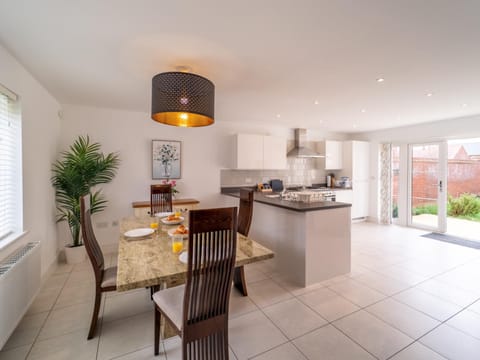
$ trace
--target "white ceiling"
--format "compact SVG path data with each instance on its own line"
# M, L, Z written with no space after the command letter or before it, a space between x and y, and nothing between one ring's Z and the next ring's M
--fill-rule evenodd
M188 65L195 72L212 80L216 86L216 121L270 122L290 126L349 132L359 132L431 121L480 113L480 1L476 0L349 0L244 0L240 1L188 0L89 0L75 1L53 0L2 0L0 4L0 41L61 103L98 106L150 112L150 80L156 73L174 70L175 66ZM375 80L380 77L386 78L382 84Z

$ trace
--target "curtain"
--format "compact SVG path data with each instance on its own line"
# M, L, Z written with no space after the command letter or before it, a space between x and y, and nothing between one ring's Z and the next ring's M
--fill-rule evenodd
M381 144L380 155L380 224L391 224L392 220L392 212L391 189L391 144L390 143L386 144Z

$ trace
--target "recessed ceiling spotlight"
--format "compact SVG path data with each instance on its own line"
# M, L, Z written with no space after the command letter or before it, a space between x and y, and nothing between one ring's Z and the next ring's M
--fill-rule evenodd
M321 119L320 121L319 119L319 124L323 124L324 121Z
M362 113L366 113L366 109L362 109L361 111Z
M433 95L433 93L429 92L425 94L427 97L432 97Z
M385 82L384 81L386 80L382 77L380 77L375 80L379 83Z
M281 117L281 114L276 114L276 117L279 118Z
M467 103L463 103L462 106L462 107L466 107L469 105Z
M356 129L358 125L354 123L353 126L354 129Z
M317 101L316 99L314 102L315 105L318 105L319 103L318 99Z

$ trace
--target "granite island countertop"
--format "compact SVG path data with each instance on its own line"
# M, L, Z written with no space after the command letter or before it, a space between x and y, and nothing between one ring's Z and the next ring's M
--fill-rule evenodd
M336 208L351 207L351 204L339 202L327 201L314 202L310 203L300 202L296 201L284 200L279 197L271 197L265 196L269 194L254 192L254 201L264 204L282 208L294 211L303 212L322 210L334 209ZM240 196L240 188L236 188L232 187L226 188L225 187L220 190L222 194L239 198Z

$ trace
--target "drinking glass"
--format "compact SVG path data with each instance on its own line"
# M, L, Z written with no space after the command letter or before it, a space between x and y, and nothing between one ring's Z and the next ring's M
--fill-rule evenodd
M173 253L180 253L183 249L183 235L179 234L174 234L172 237L172 249Z

